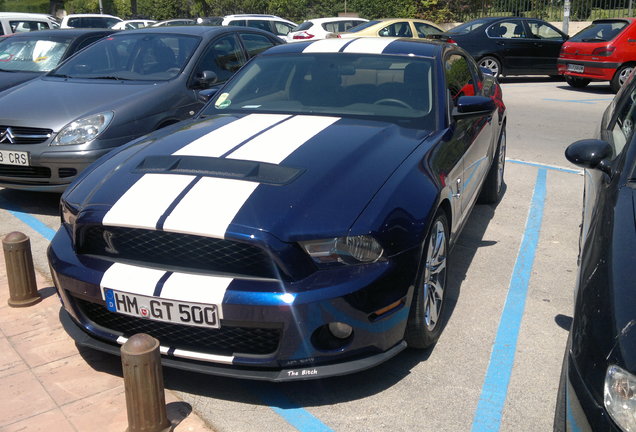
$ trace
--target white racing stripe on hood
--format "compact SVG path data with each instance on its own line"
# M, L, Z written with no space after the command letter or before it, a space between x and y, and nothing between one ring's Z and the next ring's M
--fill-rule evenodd
M174 153L174 155L187 155L196 156L219 157L226 153L241 143L258 133L291 116L289 115L263 114L251 114L226 125L207 134L197 139Z
M391 43L397 39L391 38L379 38L369 37L367 38L361 38L354 41L349 45L345 48L343 52L348 53L381 54L387 46Z
M115 263L105 271L100 284L102 299L105 299L104 292L104 288L147 296L152 296L156 286L160 279L166 272L161 270L151 269L125 264Z
M174 174L146 174L130 187L105 215L102 223L105 225L154 229L158 220L177 197L191 182L196 177ZM238 145L263 130L289 117L288 115L252 114L244 117L221 127L197 139L174 153L176 155L192 155L214 157L219 157L231 150Z
M228 226L256 188L259 183L239 180L204 177L186 195L167 218L163 226L163 230L224 238ZM265 162L277 164L281 162L311 138L340 119L336 117L304 116L296 116L258 136L229 155L230 158Z
M338 52L343 46L351 41L351 39L326 39L314 42L308 46L303 50L303 53L333 53Z

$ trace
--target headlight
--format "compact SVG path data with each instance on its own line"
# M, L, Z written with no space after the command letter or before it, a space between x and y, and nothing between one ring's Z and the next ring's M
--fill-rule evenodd
M607 368L604 389L604 405L611 417L621 429L627 432L636 432L636 377L630 373L617 366L613 365Z
M67 225L72 227L75 223L77 218L77 210L73 208L67 203L63 200L61 200L60 206L61 220L62 224Z
M377 241L372 237L365 234L360 236L351 236L301 242L302 246L315 262L321 264L341 263L345 264L372 263L381 259L383 254L383 249Z
M77 145L86 143L95 139L99 134L105 130L110 123L113 117L113 112L109 111L93 115L76 120L65 126L57 135L51 145Z

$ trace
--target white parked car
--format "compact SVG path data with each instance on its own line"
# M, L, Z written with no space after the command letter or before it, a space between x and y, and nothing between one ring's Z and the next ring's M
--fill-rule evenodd
M111 27L112 29L123 30L128 30L147 27L153 25L158 21L153 20L137 19L135 20L125 20L117 23Z
M298 25L293 22L274 15L258 14L238 14L236 15L229 15L222 17L215 17L197 18L197 24L204 25L242 26L256 28L264 30L274 34L284 39L284 37L294 28Z
M0 35L7 35L15 33L34 31L59 28L60 26L52 16L44 14L28 13L0 12Z
M333 17L329 18L320 18L307 20L293 29L285 38L289 42L294 42L313 39L323 39L337 37L339 33L348 31L351 28L368 21L362 18L344 17Z
M62 19L61 28L110 28L119 22L124 21L120 18L115 16L104 14L69 14Z

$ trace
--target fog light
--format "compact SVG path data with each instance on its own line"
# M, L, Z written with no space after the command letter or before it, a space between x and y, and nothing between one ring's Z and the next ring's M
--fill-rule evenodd
M340 322L330 322L328 327L332 335L340 339L345 339L352 335L353 330L351 326L347 324Z

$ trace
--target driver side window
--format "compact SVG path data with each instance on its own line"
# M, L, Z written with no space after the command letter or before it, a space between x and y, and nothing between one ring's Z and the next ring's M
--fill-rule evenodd
M452 54L445 60L445 76L448 93L453 105L457 105L457 100L462 96L470 96L475 95L474 80L468 60L463 56L459 54Z
M195 76L201 76L203 71L212 71L217 75L218 79L217 84L228 80L245 62L243 58L243 54L239 44L234 35L228 35L215 40L208 47L198 64L195 70Z
M618 112L617 117L613 125L610 129L611 133L611 142L614 152L612 158L614 159L620 155L628 142L631 140L634 134L634 129L636 121L636 89L633 89L630 94L625 95L625 102Z

